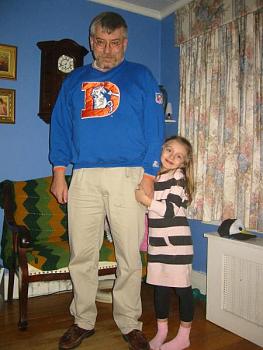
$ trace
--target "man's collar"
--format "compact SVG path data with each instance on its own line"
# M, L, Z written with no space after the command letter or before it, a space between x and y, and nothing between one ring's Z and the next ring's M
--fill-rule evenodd
M103 69L97 66L96 60L93 61L92 66L93 68L102 72L106 72L109 71L114 68L120 65L125 59L124 57L123 60L116 66L109 69Z
M96 61L95 59L92 64L92 66L93 68L103 72L109 71L107 70L103 69L97 66Z

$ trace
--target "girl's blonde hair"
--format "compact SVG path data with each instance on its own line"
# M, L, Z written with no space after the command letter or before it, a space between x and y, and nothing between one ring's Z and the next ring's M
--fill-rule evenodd
M193 198L194 188L194 179L193 158L193 151L191 143L185 138L181 136L177 135L176 136L172 136L166 139L164 144L163 147L165 147L168 143L172 141L176 141L185 147L187 155L184 166L181 168L184 173L186 181L186 192L188 196L189 204L190 204ZM168 171L160 171L158 175L160 175Z

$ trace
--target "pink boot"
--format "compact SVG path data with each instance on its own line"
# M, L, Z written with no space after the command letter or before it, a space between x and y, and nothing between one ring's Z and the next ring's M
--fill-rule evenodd
M159 350L161 345L165 342L167 336L168 330L168 320L166 319L164 320L157 320L157 333L153 339L149 342L151 350Z
M161 346L160 350L181 350L185 349L190 346L190 340L189 338L191 327L184 327L181 325L179 329L176 337L170 341L166 343Z

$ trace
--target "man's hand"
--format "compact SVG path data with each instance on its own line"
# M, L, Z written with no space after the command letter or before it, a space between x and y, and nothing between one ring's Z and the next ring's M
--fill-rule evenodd
M142 179L140 186L144 191L147 196L152 199L153 198L154 186L154 179L156 179L152 176L148 175L145 174Z
M53 178L51 186L51 192L55 197L57 199L58 203L63 204L67 203L68 199L68 187L65 178L64 170L55 168L53 174Z

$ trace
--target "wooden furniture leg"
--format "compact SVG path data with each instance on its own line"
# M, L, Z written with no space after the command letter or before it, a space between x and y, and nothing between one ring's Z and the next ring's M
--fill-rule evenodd
M14 284L14 280L15 272L13 270L9 270L8 279L8 300L10 303L13 299Z
M19 286L19 303L20 305L19 310L20 312L19 317L19 321L18 326L20 330L26 330L26 329L28 325L27 317L28 299L28 281L24 277L22 272L21 281L21 282Z

